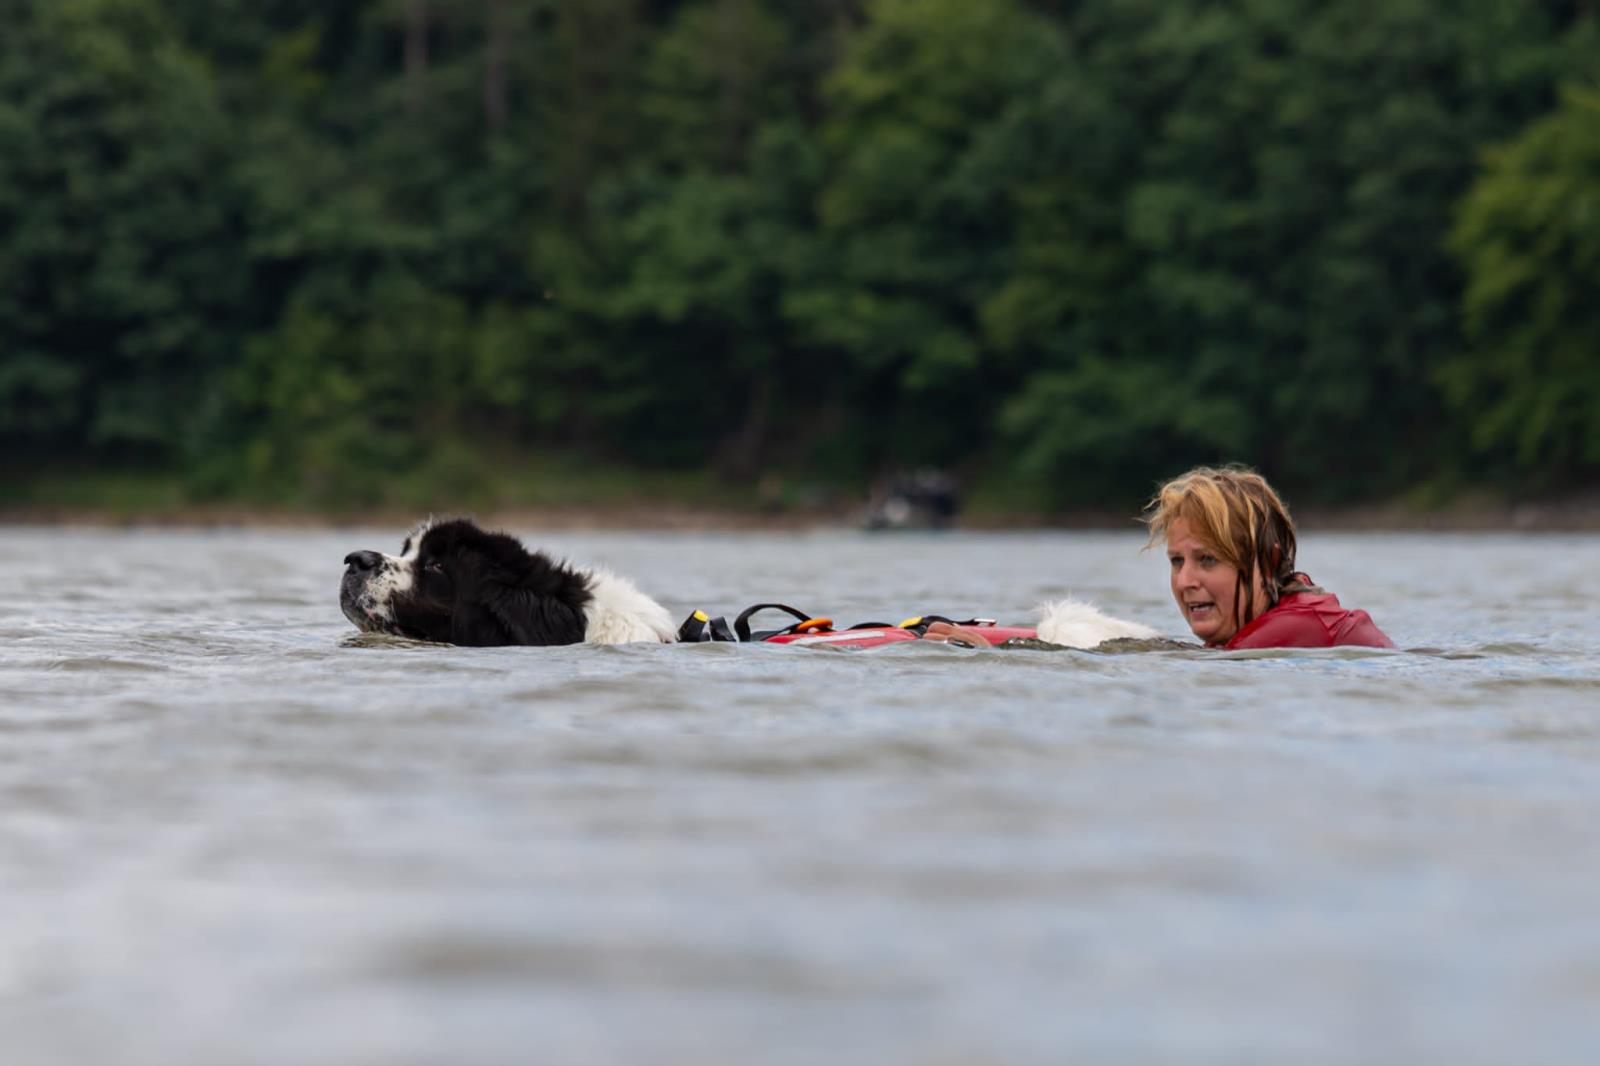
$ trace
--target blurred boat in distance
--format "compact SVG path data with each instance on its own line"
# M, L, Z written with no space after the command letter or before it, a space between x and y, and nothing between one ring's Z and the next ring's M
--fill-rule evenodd
M872 490L862 522L864 528L871 530L940 530L949 528L960 510L960 499L954 479L944 471L929 466L907 473L895 473L880 481Z

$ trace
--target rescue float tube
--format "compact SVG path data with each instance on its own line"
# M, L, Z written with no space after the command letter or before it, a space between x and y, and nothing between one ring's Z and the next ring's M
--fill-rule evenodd
M843 630L826 629L778 634L765 638L764 643L799 645L823 644L847 648L872 648L919 639L925 629L910 629L898 627L875 627L870 626ZM961 627L979 633L991 644L1000 644L1012 639L1037 639L1037 630L1031 627L1002 626L977 622L961 622Z
M803 646L824 645L855 649L868 649L920 639L935 622L945 622L978 632L991 644L1000 644L1012 639L1032 639L1037 637L1036 627L1000 626L991 619L958 619L937 615L913 616L893 625L875 622L862 623L845 629L836 629L831 618L811 615L784 604L764 603L754 605L739 614L731 626L723 617L711 617L701 611L694 611L679 629L678 641L690 643L712 641L779 644ZM797 621L776 630L754 630L750 623L754 616L767 611L781 611Z

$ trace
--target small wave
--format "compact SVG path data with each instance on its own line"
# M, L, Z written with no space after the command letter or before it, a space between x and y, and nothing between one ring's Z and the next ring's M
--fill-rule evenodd
M1505 729L1500 735L1503 739L1514 742L1538 742L1592 740L1600 732L1600 728L1590 728L1575 726L1545 725L1520 725Z
M224 601L233 606L265 606L307 608L316 607L321 603L321 597L276 595L270 594L244 594Z
M531 981L565 984L600 984L610 989L619 985L748 989L759 988L777 994L827 997L918 992L918 983L898 974L872 974L807 960L736 948L666 941L621 941L604 937L585 942L476 936L426 937L388 949L377 960L382 973L431 982Z
M124 725L127 719L122 717L110 717L91 714L66 713L62 714L41 715L25 718L0 717L0 735L19 735L91 733Z
M1029 758L1040 754L1037 746L1024 737L999 731L968 734L958 746L943 739L927 739L905 736L856 738L850 743L791 745L779 749L747 745L682 746L630 741L573 745L562 754L563 762L610 767L665 768L754 779L800 779L858 775L862 773L952 771L985 765L999 759Z
M1395 649L1350 645L1321 648L1286 647L1241 649L1229 651L1218 649L1208 650L1208 654L1219 654L1229 660L1298 659L1332 661L1391 658L1399 654Z
M171 672L172 668L161 664L122 659L106 656L86 656L34 661L26 665L49 671L69 672L114 673L118 672L159 674Z
M1152 637L1148 638L1119 638L1103 642L1091 651L1098 654L1129 654L1149 652L1202 652L1206 650L1203 646L1192 642L1163 637Z
M1546 653L1548 649L1530 643L1517 641L1507 641L1503 642L1492 642L1474 646L1466 649L1460 649L1453 653L1449 652L1442 653L1441 657L1449 658L1453 657L1470 658L1477 657L1535 655Z
M1600 690L1600 677L1594 677L1554 675L1487 679L1478 683L1478 687L1495 690L1515 690L1545 688L1588 690Z
M345 648L368 649L376 648L385 649L424 650L441 648L450 646L382 633L359 632L341 638L339 646Z

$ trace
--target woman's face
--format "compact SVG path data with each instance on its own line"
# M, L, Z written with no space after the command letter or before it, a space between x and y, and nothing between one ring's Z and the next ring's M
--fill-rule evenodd
M1167 528L1167 551L1171 572L1171 586L1174 597L1186 621L1195 635L1208 645L1224 644L1239 630L1239 614L1236 609L1238 569L1215 555L1212 548L1195 537L1182 518L1173 521ZM1266 607L1266 595L1258 573L1254 580L1255 616L1259 616Z

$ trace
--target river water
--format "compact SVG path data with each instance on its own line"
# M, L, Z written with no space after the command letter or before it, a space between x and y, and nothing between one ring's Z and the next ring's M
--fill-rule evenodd
M974 650L919 643L870 652L730 645L461 649L355 634L335 603L342 556L358 547L397 551L401 531L122 531L0 530L0 1061L21 1064L917 1063L1585 1063L1600 1057L1600 541L1592 536L1305 535L1301 564L1349 605L1367 607L1403 651L1285 652ZM1034 603L1071 592L1182 637L1161 557L1130 534L951 535L518 533L534 544L630 575L678 615L776 598L850 622L935 611L1029 621Z

